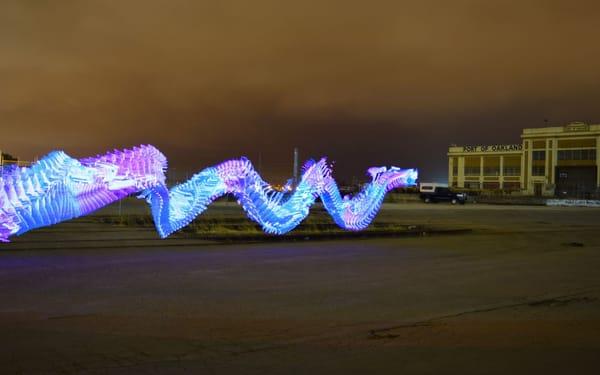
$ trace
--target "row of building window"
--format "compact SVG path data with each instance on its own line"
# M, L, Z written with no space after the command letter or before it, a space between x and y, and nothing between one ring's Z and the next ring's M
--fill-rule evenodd
M485 190L495 190L500 189L500 184L497 182L484 182L482 185L478 182L472 182L466 181L463 186L467 189L478 190L482 188ZM521 188L520 182L505 182L501 185L503 190L520 190ZM453 186L457 186L454 184L453 182Z
M596 149L581 149L579 150L558 150L557 155L558 160L596 160ZM546 160L546 151L531 151L531 158L534 160Z
M518 166L507 166L503 168L503 176L520 176L521 172L521 168ZM480 167L464 167L464 176L479 176L481 171ZM484 176L500 176L500 167L484 167ZM458 175L458 169L454 169L453 172L454 176Z
M558 150L557 155L558 160L596 160L596 149L576 149L574 150Z
M557 156L558 160L596 160L596 149L575 149L573 150L557 150ZM546 152L542 150L538 150L536 151L532 151L532 160L546 160Z
M505 167L503 171L503 176L520 176L521 172L520 167ZM532 168L532 176L545 176L545 166L541 166L533 165ZM480 176L480 168L476 167L465 167L465 176ZM484 176L499 176L499 168L490 167L488 168L484 168ZM590 159L567 159L570 160L592 160Z
M503 176L520 176L521 172L520 167L505 167L503 172ZM476 167L465 167L465 176L480 176L480 169ZM532 166L532 176L545 176L545 166ZM499 176L499 168L484 168L484 176ZM456 173L453 175L457 175Z

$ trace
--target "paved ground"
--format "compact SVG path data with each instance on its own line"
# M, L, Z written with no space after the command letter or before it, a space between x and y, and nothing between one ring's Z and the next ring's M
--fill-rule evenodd
M474 228L473 234L372 240L221 245L204 241L156 240L152 231L77 223L69 223L22 237L0 252L0 374L133 374L137 373L194 374L412 373L423 374L456 373L594 373L600 368L600 215L600 209L470 205L454 207L447 205L387 204L379 219L418 225ZM29 250L66 246L68 250ZM104 248L89 248L104 243Z

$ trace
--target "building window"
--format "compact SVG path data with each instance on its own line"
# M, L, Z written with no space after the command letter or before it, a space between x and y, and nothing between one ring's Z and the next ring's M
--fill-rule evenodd
M465 167L464 170L465 176L479 176L480 174L480 167Z
M532 176L544 176L545 174L545 167L543 166L532 166Z
M503 185L503 189L506 190L511 191L520 190L520 182L504 182Z
M465 181L464 186L467 189L477 190L481 187L480 186L479 182L466 182Z
M596 160L596 149L575 149L573 150L558 150L557 155L558 160Z
M532 151L532 159L535 160L545 160L545 151L543 150L538 150L536 151Z
M452 172L453 176L457 176L458 174L458 166L456 165L454 165L452 169Z
M483 189L486 190L497 190L500 188L500 184L497 182L484 182L483 185Z
M503 175L506 176L520 176L521 172L520 166L505 166L503 169Z
M500 171L499 168L500 167L484 167L484 175L487 176L499 176Z

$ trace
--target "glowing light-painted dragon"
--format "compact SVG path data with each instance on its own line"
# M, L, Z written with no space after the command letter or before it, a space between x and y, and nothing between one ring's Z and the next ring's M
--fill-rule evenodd
M187 225L216 199L226 194L233 194L251 219L260 224L266 233L283 234L295 228L308 215L310 207L319 196L325 208L340 227L349 230L360 230L366 228L376 215L387 192L397 187L414 185L417 178L417 170L381 167L368 169L373 181L353 197L341 196L325 159L306 162L300 181L292 193L275 192L257 173L247 158L230 160L203 170L184 183L168 189L165 182L167 161L164 155L153 146L145 145L128 150L111 152L100 156L78 160L70 157L62 151L53 152L29 167L4 171L0 183L0 241L8 241L9 237L85 215L134 193L149 203L157 231L163 238Z

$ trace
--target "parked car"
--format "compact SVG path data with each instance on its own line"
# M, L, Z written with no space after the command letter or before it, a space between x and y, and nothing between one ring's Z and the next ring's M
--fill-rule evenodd
M422 193L433 193L436 187L448 187L448 184L429 182L420 182L419 185L419 192Z
M420 198L426 203L430 203L446 201L455 204L459 203L463 205L466 201L467 196L466 193L453 192L450 188L446 187L435 187L434 191L430 192L424 192L420 194Z

